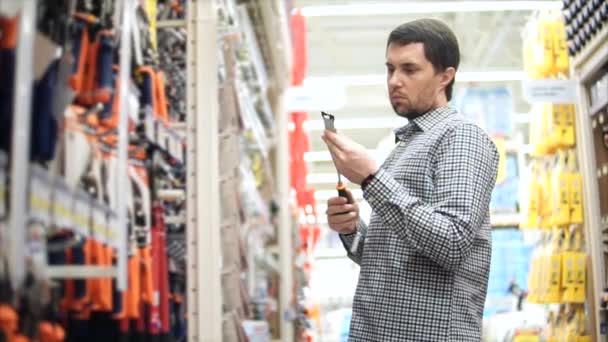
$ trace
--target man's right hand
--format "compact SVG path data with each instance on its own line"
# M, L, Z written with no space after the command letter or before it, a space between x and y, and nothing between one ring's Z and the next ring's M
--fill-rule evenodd
M327 203L327 211L326 211L329 227L333 230L341 234L351 234L355 232L360 219L359 214L359 208L353 199L351 191L346 188L348 199L343 197L334 197L329 199Z

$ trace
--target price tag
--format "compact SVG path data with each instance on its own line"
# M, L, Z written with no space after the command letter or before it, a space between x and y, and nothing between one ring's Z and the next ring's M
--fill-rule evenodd
M109 210L108 217L107 241L107 244L116 250L119 248L120 243L120 229L117 214L114 212Z
M169 148L168 150L172 157L176 158L176 159L182 163L183 163L182 156L182 150L181 152L182 144L181 137L175 132L171 130L168 130L169 136L170 136L169 143Z
M524 98L528 103L543 102L558 104L570 104L576 102L576 82L572 80L560 80L546 79L544 80L529 80L523 81L522 85Z
M155 121L152 115L152 109L150 106L146 106L143 110L144 114L144 124L146 137L149 141L156 142L156 137L157 139L156 132Z
M105 207L95 202L92 207L92 219L91 236L95 241L102 242L103 237L105 237L105 232L107 229L107 220L106 211Z
M54 185L53 194L53 202L52 209L53 221L56 226L60 228L73 228L72 215L72 206L73 196L70 190L66 184L61 180L57 180Z
M5 217L7 213L7 209L6 205L7 201L6 197L7 195L7 158L4 152L0 151L0 218Z
M46 170L36 165L32 165L30 181L30 199L29 204L30 218L48 227L51 223L51 188L52 190L50 176Z
M163 123L157 120L155 120L156 132L156 142L162 149L167 150L168 150L168 146L167 135L166 129Z
M88 193L82 190L77 190L74 197L73 206L73 222L75 231L84 236L91 236L91 208L92 200Z

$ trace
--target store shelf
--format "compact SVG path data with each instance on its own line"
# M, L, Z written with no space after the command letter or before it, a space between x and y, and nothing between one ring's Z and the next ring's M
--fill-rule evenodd
M608 107L608 95L602 99L597 103L592 106L589 110L588 114L591 116L596 114L603 110L604 110L604 108Z
M579 53L572 58L572 65L577 69L578 69L585 65L588 67L590 67L596 64L589 60L597 58L598 51L600 55L608 53L608 25L603 25L603 28L592 37L590 43L585 46Z

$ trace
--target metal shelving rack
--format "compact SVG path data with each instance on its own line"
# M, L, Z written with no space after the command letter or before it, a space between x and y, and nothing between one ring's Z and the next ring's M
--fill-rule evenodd
M592 110L589 99L588 86L590 82L594 81L602 67L608 63L608 26L604 25L603 29L599 31L577 55L572 58L571 67L572 74L577 84L578 99L576 117L577 150L579 157L579 165L583 180L583 194L585 222L585 229L589 259L588 277L591 281L588 287L590 322L593 328L592 335L596 338L595 341L607 341L605 328L607 323L601 309L602 295L606 287L606 266L604 260L604 243L603 230L607 228L602 222L600 210L600 205L592 127ZM608 94L603 95L608 99Z
M217 51L220 47L218 33L217 0L188 0L187 5L187 17L185 23L188 32L187 59L187 123L186 127L187 145L187 259L188 337L189 341L223 341L222 330L223 322L221 228L219 156L220 139L219 128L218 77L219 63ZM277 115L277 128L279 142L275 156L278 199L281 204L279 240L281 279L280 295L281 341L288 342L294 339L293 324L285 319L284 313L292 303L293 269L292 232L285 228L290 227L289 200L289 182L287 134L287 117L283 112L283 93L288 81L274 78L272 88L274 111ZM274 68L279 71L275 75L288 75L290 56L283 53L290 48L285 30L276 31L277 27L269 24L266 28L266 34L279 40L282 51L273 54ZM272 19L273 9L281 8L282 1L263 1L261 3L265 19ZM180 26L181 21L161 22L157 27ZM286 22L280 22L282 28Z
M8 214L8 223L0 234L2 238L2 248L6 253L11 284L14 289L20 289L26 274L26 257L25 253L28 242L26 229L29 212L30 189L33 169L29 159L29 151L31 131L31 108L35 47L37 0L25 0L20 3L16 1L8 6L19 14L19 25L14 90L14 119L12 131L10 174L10 208ZM117 279L118 288L122 290L127 288L127 248L126 244L127 230L127 218L126 205L123 197L119 197L116 204L117 226L121 238L117 247L118 257L117 265L109 267L99 266L50 266L43 259L44 276L51 278L65 278L76 277L80 278L113 277ZM127 147L128 143L127 128L128 121L127 114L128 106L124 100L119 109L118 141L117 146L117 174L123 174L115 186L120 189L126 187L127 173ZM121 84L127 84L131 70L130 61L130 45L122 44L120 56L119 75ZM125 15L117 15L116 19L121 21L121 41L128 41L133 29L129 17ZM134 12L135 0L122 0L120 4L120 14ZM128 87L120 87L121 96L126 97Z

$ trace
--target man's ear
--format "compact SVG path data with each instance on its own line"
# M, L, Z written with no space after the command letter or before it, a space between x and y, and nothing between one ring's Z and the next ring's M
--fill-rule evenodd
M441 76L440 85L445 89L455 77L456 69L453 67L448 67L442 72Z

